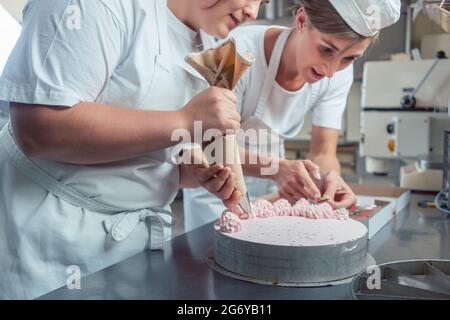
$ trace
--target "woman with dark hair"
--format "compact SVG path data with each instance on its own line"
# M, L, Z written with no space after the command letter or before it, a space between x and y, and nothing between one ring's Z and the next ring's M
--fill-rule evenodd
M207 87L207 83L183 59L190 52L208 48L216 44L213 37L224 38L239 24L256 18L262 0L30 0L25 7L22 33L0 79L0 100L10 101L11 121L0 134L0 298L34 298L64 285L74 269L83 276L104 268L146 249L162 249L171 221L170 205L181 186L205 187L230 206L239 202L240 194L234 191L234 177L222 166L177 166L171 161L172 131L183 128L193 133L194 120L202 121L204 130L214 128L223 131L240 127L240 116L235 110L236 97L231 91Z
M240 28L233 32L240 50L254 52L256 61L237 86L238 106L242 121L241 128L270 132L268 137L281 144L275 155L258 154L257 163L245 163L244 170L250 197L258 197L277 192L276 196L284 198L293 203L301 198L316 199L325 196L333 207L350 207L356 202L356 196L340 175L340 166L336 154L339 132L348 94L353 81L353 62L362 56L371 43L378 37L380 30L396 22L400 15L401 0L300 0L295 11L294 28L271 26L252 26ZM225 207L203 189L184 190L185 224L187 231L218 218ZM284 160L284 140L296 137L301 129L307 112L311 112L313 121L310 160ZM249 145L250 153L270 149L271 141L258 141L256 145ZM268 166L279 169L275 172L265 175L263 169ZM247 154L246 159L255 159Z

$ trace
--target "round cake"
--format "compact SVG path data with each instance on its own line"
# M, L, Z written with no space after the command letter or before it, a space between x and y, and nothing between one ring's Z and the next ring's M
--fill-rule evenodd
M264 200L259 200L252 204L252 210L250 214L245 214L238 210L234 212L228 211L224 212L216 224L214 247L216 263L221 267L235 274L249 278L274 283L319 283L343 280L355 275L367 267L367 229L363 224L348 218L348 212L344 209L334 209L327 203L310 203L303 198L292 207L286 200L279 200L273 204Z

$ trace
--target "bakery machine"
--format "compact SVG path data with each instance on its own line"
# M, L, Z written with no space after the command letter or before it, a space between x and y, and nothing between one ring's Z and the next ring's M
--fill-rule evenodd
M438 191L442 190L443 180L444 130L450 128L450 121L448 113L448 108L450 101L450 60L441 52L435 60L395 61L383 61L369 62L365 63L362 90L361 129L360 154L365 159L366 171L373 174L385 174L389 173L394 162L400 160L403 165L400 170L400 186L414 190L429 191Z

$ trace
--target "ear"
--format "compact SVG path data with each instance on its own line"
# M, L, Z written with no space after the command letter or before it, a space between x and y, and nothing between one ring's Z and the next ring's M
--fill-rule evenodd
M297 11L295 20L296 22L296 28L297 32L302 32L307 26L307 17L304 8L301 8Z

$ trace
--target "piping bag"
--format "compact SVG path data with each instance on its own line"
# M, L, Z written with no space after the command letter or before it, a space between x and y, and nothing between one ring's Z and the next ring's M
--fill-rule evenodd
M254 54L247 52L242 55L238 54L234 39L231 38L215 49L211 49L198 53L193 53L188 55L185 60L189 64L206 79L210 86L215 86L233 91L240 79L255 60ZM248 193L244 178L239 151L236 134L227 134L217 138L213 141L216 145L216 158L224 159L224 165L232 170L236 177L235 188L242 194L240 205L244 212L250 213L251 209ZM221 156L218 152L222 152Z

